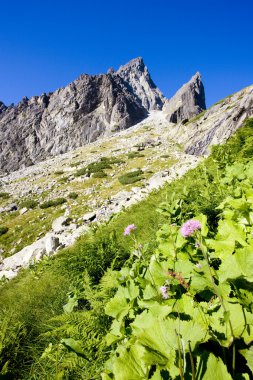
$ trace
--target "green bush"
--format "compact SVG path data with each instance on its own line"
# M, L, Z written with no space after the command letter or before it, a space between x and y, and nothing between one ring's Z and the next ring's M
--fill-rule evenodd
M141 157L145 157L145 155L144 154L140 154L137 150L136 152L130 152L128 155L128 159L131 159Z
M164 158L170 158L171 156L167 154L163 154L165 155L162 155L159 157Z
M69 177L63 177L59 179L58 182L61 183L67 183L69 179Z
M21 202L20 205L21 208L34 209L38 204L38 202L34 200L28 200Z
M55 198L57 199L47 201L41 204L40 203L40 208L43 209L44 209L55 206L60 205L68 201L64 198Z
M97 172L96 172L93 174L93 178L102 178L107 177L107 174L103 171L99 171Z
M73 192L69 193L68 197L71 199L77 199L78 198L78 194L76 192Z
M9 229L7 228L9 227L1 226L0 227L0 236L3 235L8 232Z
M85 167L78 170L78 171L74 173L74 176L77 177L87 174L87 168Z
M121 160L116 158L111 157L113 158L102 157L99 162L94 162L87 165L87 167L82 168L77 171L74 175L76 176L74 177L78 177L85 174L91 175L91 173L99 173L103 172L104 169L112 169L112 166L110 165L116 164L120 164L125 162ZM97 178L102 178L98 176Z
M139 181L143 178L141 176L143 173L144 172L140 169L134 171L127 173L126 173L118 178L119 182L124 185L129 184L131 184Z
M54 174L56 175L60 175L64 174L64 171L60 170L59 171L55 171Z
M5 192L0 192L0 198L7 199L10 197L10 194Z
M4 285L0 293L0 304L5 306L0 310L1 332L0 368L8 365L9 377L33 380L61 378L68 379L98 379L101 368L111 354L112 361L105 370L104 379L112 379L111 370L119 377L125 369L124 378L170 378L165 367L169 365L174 378L180 378L179 369L184 371L181 378L194 378L192 369L196 369L195 378L211 378L217 369L222 379L232 378L234 359L236 364L233 378L252 378L250 373L252 345L252 220L252 183L243 182L243 178L252 177L251 158L245 147L250 151L252 130L242 127L226 145L214 148L210 157L201 165L129 209L115 216L106 224L81 238L74 246L35 266L32 271L25 271L15 279ZM197 242L190 236L188 241L180 235L180 224L200 213L207 215L201 221L204 227L201 238ZM134 248L132 239L123 235L124 226L135 223L137 227L135 234L138 243ZM160 285L166 286L170 296L167 300L161 298ZM105 270L111 266L114 271L109 279ZM221 293L226 309L221 306L217 291ZM62 314L62 307L67 303L71 310ZM112 318L114 319L112 333L107 335ZM105 286L112 288L108 295L103 290ZM91 284L83 274L87 269ZM162 200L166 202L159 207L159 214L155 211ZM207 253L210 257L207 261L203 255ZM155 260L150 260L151 254L155 254ZM113 346L105 348L105 342ZM125 366L133 361L136 365ZM230 333L232 324L234 338ZM140 369L138 374L130 372ZM202 340L204 330L206 341ZM128 258L130 252L135 256ZM210 278L212 272L214 283ZM113 235L114 229L117 240ZM243 166L236 165L242 162Z

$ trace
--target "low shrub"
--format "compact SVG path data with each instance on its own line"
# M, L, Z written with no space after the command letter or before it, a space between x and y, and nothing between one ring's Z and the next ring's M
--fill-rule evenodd
M130 152L128 155L128 159L131 159L141 157L145 157L145 155L144 154L140 154L137 150L136 152Z
M102 178L107 177L107 174L103 171L98 171L100 172L96 172L93 174L93 178Z
M87 174L87 168L85 167L83 168L82 168L78 170L77 171L74 175L75 177L79 177L83 175Z
M20 206L21 208L34 209L38 204L38 202L34 200L26 200L22 202L21 201Z
M119 182L124 185L131 184L139 181L143 178L141 176L143 173L144 172L140 169L134 171L127 173L126 173L118 178Z
M85 167L80 169L74 174L76 178L82 175L88 174L89 177L91 173L101 173L102 173L104 169L112 169L112 167L111 165L115 164L119 164L124 163L124 161L119 159L115 158L102 157L99 162L94 162L89 164ZM101 174L98 174L97 178L101 178L100 175Z
M72 192L70 193L69 193L68 197L71 199L77 199L78 195L76 192Z
M8 232L9 229L7 228L9 227L1 226L0 227L0 236L3 235Z
M60 175L64 174L64 171L55 171L54 174L56 175Z
M0 198L7 199L10 197L10 194L6 192L0 192Z
M58 182L61 183L67 183L69 179L69 177L63 177L59 179Z
M68 201L64 198L55 198L57 199L47 201L41 204L40 203L40 208L43 209L44 209L55 206L60 205Z

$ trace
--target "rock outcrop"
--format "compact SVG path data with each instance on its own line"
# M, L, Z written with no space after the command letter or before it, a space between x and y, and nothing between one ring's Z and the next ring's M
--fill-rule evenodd
M117 73L124 81L126 85L132 93L136 95L137 99L144 108L150 111L151 110L162 109L165 99L161 92L156 86L152 80L148 71L147 67L146 67L142 58L138 56L138 58L132 60L127 64L120 67Z
M189 82L182 86L172 98L166 101L164 105L163 110L167 115L168 122L177 123L181 121L187 121L191 118L199 114L206 109L204 87L201 78L200 73L197 72L191 79Z
M18 105L7 107L0 102L0 173L16 170L33 164L55 155L61 154L96 140L100 136L116 131L128 128L142 120L147 116L149 109L162 107L163 97L152 81L143 60L139 58L123 66L116 73L111 69L109 73L94 76L82 75L77 79L64 88L59 89L53 93L35 96L30 99L24 97Z
M220 101L191 122L185 123L179 123L176 125L170 124L170 138L171 138L178 143L183 145L186 153L194 155L207 155L210 150L210 146L224 143L236 130L242 126L245 119L253 116L253 85L252 85Z
M4 103L0 101L0 114L6 110L7 108Z

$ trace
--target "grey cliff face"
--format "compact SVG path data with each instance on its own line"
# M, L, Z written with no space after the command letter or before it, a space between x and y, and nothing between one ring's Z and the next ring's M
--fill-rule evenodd
M171 124L170 131L170 137L175 141L183 145L186 153L196 155L208 155L211 146L223 143L239 128L243 125L244 120L253 116L253 85L252 85L222 100L214 105L196 120L185 124L180 122L176 125Z
M0 114L6 110L7 108L4 103L0 101Z
M202 111L206 109L204 87L201 78L200 74L197 72L191 79L189 82L182 86L172 98L166 101L164 105L163 110L167 115L167 120L173 123L177 123L184 120L186 121L202 112Z
M60 89L49 95L34 96L29 100L25 96L17 106L6 107L3 103L0 103L0 172L11 171L28 166L52 156L63 153L96 140L100 136L130 127L146 117L150 108L162 105L162 95L153 83L142 59L137 59L120 68L118 72L111 70L106 74L92 76L82 75L77 79L64 88Z
M117 75L121 77L124 81L130 92L136 95L139 102L145 109L149 110L157 110L162 109L165 99L161 92L156 86L152 80L148 71L147 67L146 67L142 58L138 57L138 58L131 60L127 65L121 66L117 72Z

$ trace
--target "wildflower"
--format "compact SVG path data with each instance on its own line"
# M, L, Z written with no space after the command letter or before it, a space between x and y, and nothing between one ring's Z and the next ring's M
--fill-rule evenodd
M167 286L161 286L160 289L161 294L163 299L168 299L169 297L168 293L168 289Z
M135 230L136 230L137 227L133 224L130 224L132 225L128 225L125 229L124 232L124 236L130 235L131 232Z
M199 263L197 263L195 264L196 268L201 269L202 269L202 265Z
M190 236L196 231L201 229L201 225L199 221L197 220L188 220L187 222L183 224L180 231L184 238Z

